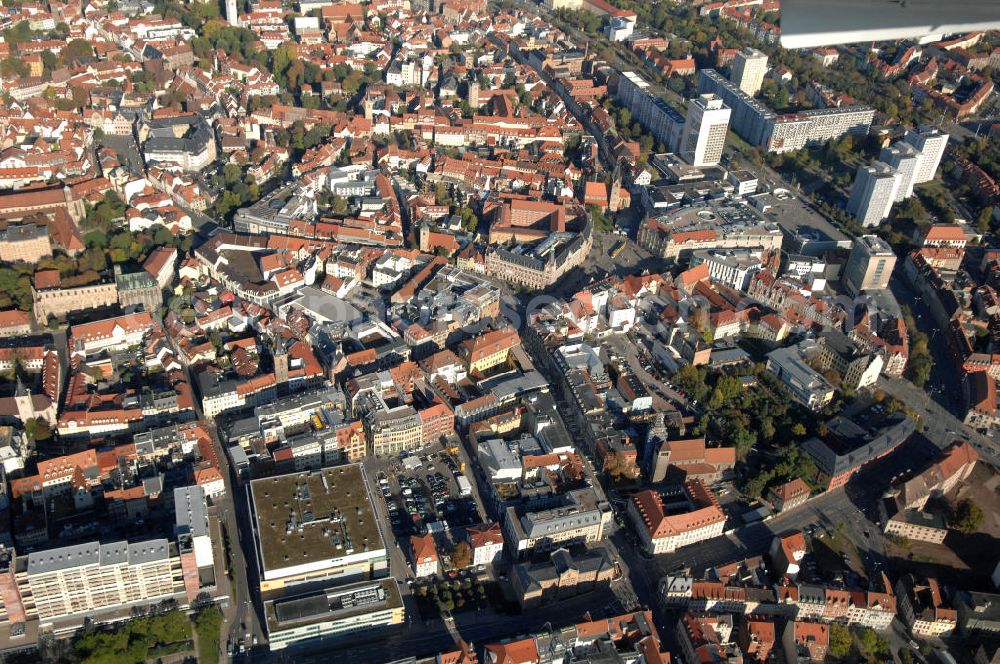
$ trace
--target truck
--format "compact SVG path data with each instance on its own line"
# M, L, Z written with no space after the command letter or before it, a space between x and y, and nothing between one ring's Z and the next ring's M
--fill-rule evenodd
M472 492L472 488L470 483L468 479L463 475L459 475L456 479L458 485L459 491L460 496L469 496Z

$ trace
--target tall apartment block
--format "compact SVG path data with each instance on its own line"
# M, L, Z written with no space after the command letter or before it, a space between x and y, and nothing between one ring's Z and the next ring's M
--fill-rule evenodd
M732 110L724 104L721 98L713 94L703 94L689 101L687 114L682 133L679 152L690 164L697 167L718 165L722 155Z
M37 619L43 622L83 617L106 611L118 611L133 606L151 605L167 599L185 600L185 589L181 562L175 543L165 539L140 541L91 542L38 551L19 556L11 549L0 550L0 593L9 622Z
M882 161L875 161L869 166L859 167L847 205L847 212L853 215L864 226L876 226L888 216L896 196L901 177L892 167Z
M700 73L698 89L699 94L712 93L721 97L725 105L732 109L731 125L733 130L751 144L765 148L768 152L783 153L799 149L807 145L824 143L846 134L866 135L874 118L874 109L859 105L817 109L792 113L777 114L713 69L702 69Z
M925 126L916 129L912 129L908 131L903 140L911 145L922 153L923 157L915 173L914 184L919 184L933 179L939 166L949 139L949 135L942 132L938 129Z
M735 56L731 70L730 79L737 87L748 95L753 96L757 94L761 88L763 79L768 70L768 59L767 55L756 49L749 47L744 47Z
M908 143L901 141L890 147L883 148L880 154L879 160L887 164L899 173L900 180L894 201L899 202L913 196L914 181L917 173L923 161L923 156L921 152Z
M618 84L617 97L630 111L633 119L637 121L670 150L675 150L686 119L663 100L649 92L649 83L633 71L621 72Z
M889 244L877 236L873 235L865 235L855 239L844 271L843 284L851 296L870 289L883 289L888 287L889 281L897 259Z

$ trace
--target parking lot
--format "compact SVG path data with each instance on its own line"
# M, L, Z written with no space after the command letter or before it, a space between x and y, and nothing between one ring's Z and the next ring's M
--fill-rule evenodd
M419 453L409 454L383 463L374 475L384 501L394 535L400 539L416 534L424 534L429 531L464 527L481 523L482 519L477 510L468 479L459 466L460 461L436 445Z
M650 392L654 399L654 406L658 409L676 408L684 412L688 412L695 403L689 404L684 394L673 386L667 379L668 371L660 362L650 354L647 345L652 343L650 335L643 325L639 324L627 336L608 336L607 341L608 348L619 360L624 362L631 371Z

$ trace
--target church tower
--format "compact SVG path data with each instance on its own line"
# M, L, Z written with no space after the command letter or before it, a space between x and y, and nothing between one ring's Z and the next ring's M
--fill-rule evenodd
M26 423L29 419L33 419L36 417L32 395L30 391L23 383L18 376L14 398L18 416L22 423Z
M231 26L239 26L239 19L237 5L237 0L226 0L226 19Z
M286 385L288 381L288 357L287 352L284 348L281 341L278 341L273 355L275 379L276 386Z

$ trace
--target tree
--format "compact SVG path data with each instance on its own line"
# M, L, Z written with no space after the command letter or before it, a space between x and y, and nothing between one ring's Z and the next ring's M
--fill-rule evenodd
M216 664L219 660L219 645L220 631L223 620L222 612L216 605L212 604L199 612L194 619L195 627L198 637L198 659L201 664Z
M182 644L191 640L191 623L183 613L175 609L152 615L138 615L130 621L111 630L86 627L75 635L72 642L72 658L66 657L56 658L62 661L81 661L87 664L140 663L148 659L151 649L159 645Z
M435 188L435 205L446 205L450 207L452 205L452 201L449 189L448 184L444 182L438 182Z
M348 215L350 211L348 199L342 196L338 195L333 197L332 210L335 215L342 216Z
M456 569L464 569L471 565L473 557L473 552L471 547L466 541L461 541L456 545L451 554L452 566Z
M907 375L916 386L921 387L929 380L933 365L933 359L929 350L929 337L917 327L916 323L908 307L903 308L904 319L910 339L910 354L906 369Z
M97 228L107 233L110 229L112 221L125 215L126 210L126 206L119 196L112 190L107 190L102 198L94 207L87 210L86 216L83 225L84 228Z
M48 422L40 418L34 418L26 421L24 425L25 433L31 441L43 441L52 438L52 430Z
M982 524L984 515L981 509L973 502L969 499L964 499L958 503L953 513L950 525L961 533L968 535L977 532Z
M870 655L888 655L890 651L888 640L870 628L865 628L861 633L859 639L860 644L863 650Z
M41 57L43 65L43 71L49 73L59 68L61 63L58 56L51 51L46 50L41 52Z
M108 245L108 239L106 234L100 230L94 230L85 234L83 238L86 246L89 248L105 249Z
M63 49L61 54L63 61L69 63L77 59L94 58L94 51L90 43L83 39L73 39Z
M20 43L31 40L34 36L34 32L30 27L28 20L23 20L13 26L2 31L4 41L11 45L11 51L15 50L13 47Z
M479 221L478 217L472 209L468 207L462 207L459 212L462 222L462 226L465 231L470 233L474 233L478 227Z
M157 225L154 231L153 240L154 245L159 246L164 246L171 245L175 238L174 233L167 228L161 225Z
M365 82L364 76L359 72L354 71L342 81L342 90L348 95L352 97L354 96Z
M27 76L29 72L29 68L23 61L14 56L10 56L0 61L0 74L6 77L23 77Z
M616 115L616 123L619 128L627 128L631 123L632 118L631 113L627 108L622 107L618 111Z
M844 659L849 655L853 644L853 640L850 632L846 626L835 623L830 626L829 643L827 653L832 657L838 659Z
M290 88L299 88L303 84L305 75L305 65L300 59L296 59L288 67L285 74L287 81L287 86Z
M981 210L977 218L977 230L981 233L988 233L990 229L994 210L993 206L987 206Z

